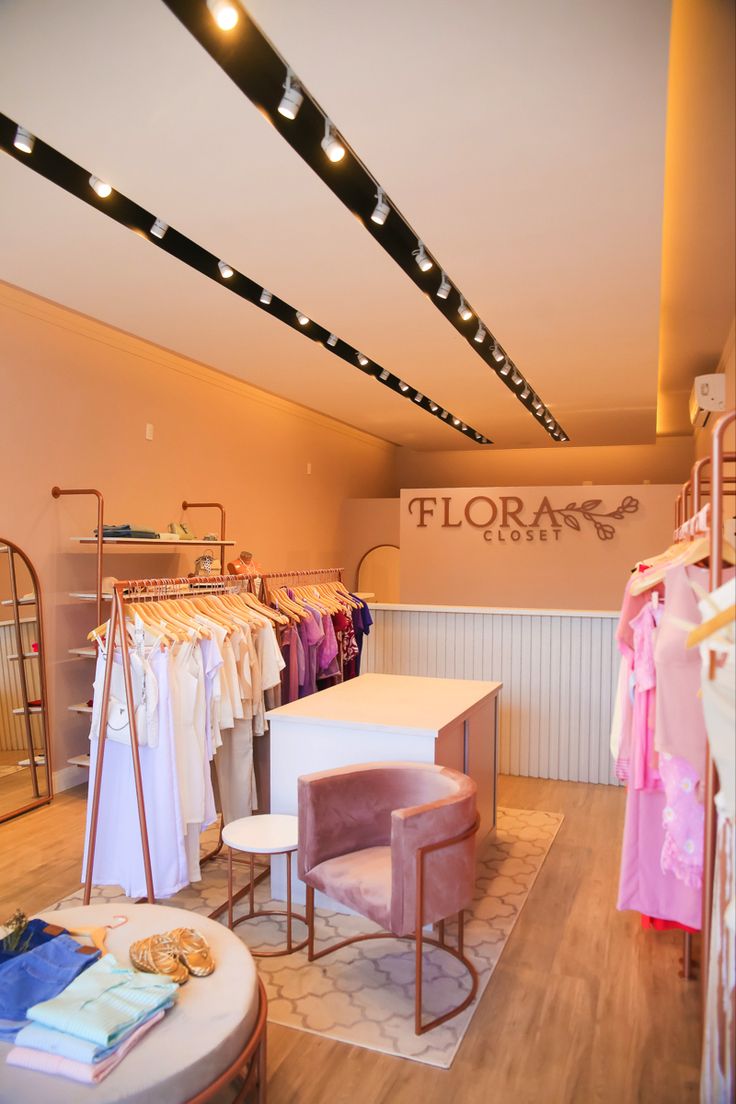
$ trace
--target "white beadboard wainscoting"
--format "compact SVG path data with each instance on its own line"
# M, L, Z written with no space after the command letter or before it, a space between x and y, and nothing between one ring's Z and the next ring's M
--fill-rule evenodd
M619 614L611 612L521 610L381 604L370 604L375 623L365 642L361 671L503 681L500 699L500 771L507 774L574 781L617 784L609 749L609 737L620 658L614 637Z

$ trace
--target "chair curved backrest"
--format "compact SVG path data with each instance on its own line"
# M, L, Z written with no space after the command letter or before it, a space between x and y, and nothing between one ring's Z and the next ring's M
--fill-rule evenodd
M417 855L420 848L452 840L473 828L476 815L476 785L469 777L452 769L432 764L382 762L356 765L299 777L299 833L298 874L303 880L312 868L332 858L372 847L389 846L391 850L391 930L399 936L415 931L416 920ZM430 923L459 911L472 900L474 883L475 839L471 833L468 838L424 855L424 923Z

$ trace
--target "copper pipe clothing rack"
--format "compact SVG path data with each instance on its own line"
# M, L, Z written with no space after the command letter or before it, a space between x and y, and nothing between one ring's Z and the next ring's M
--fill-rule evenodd
M725 475L724 464L736 462L736 452L724 452L723 442L726 429L736 420L736 412L730 412L719 419L714 428L710 455L700 458L692 467L690 477L682 486L675 503L675 540L687 539L679 536L679 530L688 521L695 519L704 505L704 499L709 496L711 512L709 529L710 545L710 568L709 583L711 592L721 586L722 576L723 529L723 497L736 495L736 475ZM704 810L705 814L701 936L701 981L704 997L707 980L715 862L715 826L716 820L714 799L717 787L717 775L706 740L706 753ZM692 934L685 931L683 942L682 976L686 979L692 978ZM693 513L687 512L690 505Z

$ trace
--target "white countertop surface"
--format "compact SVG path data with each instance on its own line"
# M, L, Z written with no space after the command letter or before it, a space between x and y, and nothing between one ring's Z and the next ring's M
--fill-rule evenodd
M436 735L447 725L502 688L500 682L378 674L370 673L269 711L266 715L273 722L295 724L317 724L332 727L363 729L379 727L419 735Z

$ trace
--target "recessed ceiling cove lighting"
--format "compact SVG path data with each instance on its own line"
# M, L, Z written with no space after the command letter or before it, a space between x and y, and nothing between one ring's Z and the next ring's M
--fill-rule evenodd
M407 384L403 381L399 381L399 387L402 392L405 393L409 390L409 385Z
M18 126L16 132L13 144L20 151L28 154L32 153L33 147L35 143L35 137L25 128Z
M419 240L417 244L417 249L412 252L421 271L425 272L429 271L433 266L433 261L426 255L424 244Z
M111 186L92 174L89 179L90 186L100 198L106 198L110 196L113 190Z
M338 339L337 334L331 333L328 337L326 343L330 347L335 347L337 343Z
M444 271L441 272L441 282L435 296L445 300L450 296L451 284Z
M162 239L168 230L168 225L161 219L157 218L153 224L150 231L151 235L159 239Z
M263 288L260 295L260 303L264 305L270 305L272 298L272 293L269 289Z
M321 142L321 146L330 161L336 163L343 159L345 152L345 148L336 136L333 125L329 119L325 119L325 135Z
M479 344L483 342L486 335L486 331L482 324L483 323L479 323L478 329L474 337L474 341Z
M277 109L279 114L292 121L296 118L303 101L303 93L299 84L295 79L290 69L287 70L286 78L283 86L284 93Z
M390 207L385 197L383 189L379 186L376 193L377 202L371 217L371 221L380 226L384 225L390 211Z
M467 305L462 294L460 297L460 303L458 307L458 313L464 321L468 321L472 316L472 311Z
M302 313L301 311L297 310L296 315L297 320L300 326L306 326L310 321L309 317Z
M239 20L239 12L237 6L230 0L206 0L208 8L218 26L223 30L227 31L233 29Z
M363 368L369 364L369 360L362 352L357 352L356 355L359 363Z
M234 275L234 271L230 265L220 259L218 262L218 268L223 279L229 279Z

